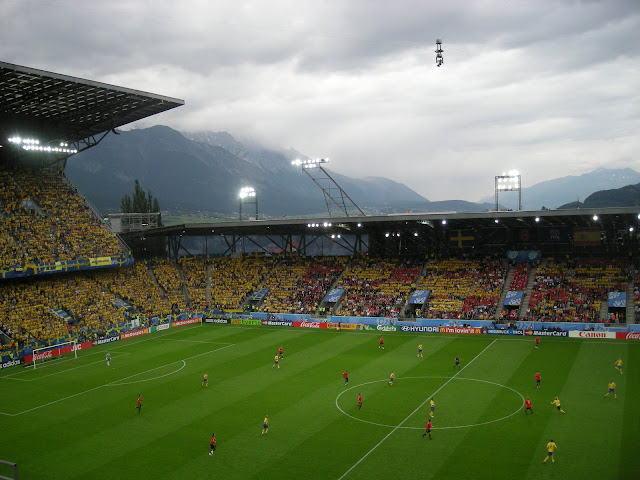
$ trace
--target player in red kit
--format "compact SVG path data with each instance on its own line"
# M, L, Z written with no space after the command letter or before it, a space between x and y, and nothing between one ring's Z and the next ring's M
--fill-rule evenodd
M384 340L382 336L381 336L379 340L379 347L380 349L384 349Z
M358 403L357 402L358 409L361 409L362 405L362 395L363 394L359 393L357 401Z
M209 456L212 456L216 449L216 440L215 433L212 433L210 441L210 449Z
M541 375L539 371L538 370L535 374L535 376L536 384L537 388L540 388Z
M535 348L539 348L540 339L541 338L537 337L535 339Z
M528 415L529 410L533 415L531 399L529 397L527 397L525 401L525 415Z
M343 373L344 384L345 386L348 385L348 372L346 369Z
M426 428L425 432L422 436L423 438L428 435L429 439L432 439L431 434L431 429L432 425L431 420L430 418L426 423Z
M283 348L284 347L280 346L278 351L280 359L281 358L283 358Z
M137 399L137 403L136 408L138 409L138 413L140 413L141 409L141 403L142 401L140 393Z

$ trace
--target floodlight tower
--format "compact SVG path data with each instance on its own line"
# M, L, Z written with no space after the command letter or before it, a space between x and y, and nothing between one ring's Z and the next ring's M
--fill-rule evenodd
M302 171L310 177L323 192L329 216L332 217L332 206L338 207L345 216L349 217L349 209L355 209L362 216L366 215L360 208L326 171L322 166L330 160L326 159L303 160L297 159L291 162L293 166L300 166Z
M506 173L504 173L495 177L495 211L499 210L499 192L510 191L518 191L518 210L522 210L521 199L521 175L517 171L513 170Z
M242 205L246 203L247 204L255 204L255 219L258 220L258 206L257 193L253 187L241 187L239 194L239 220L242 221Z
M443 54L442 46L442 42L439 38L436 41L436 49L435 51L437 55L436 56L436 63L437 67L440 67L443 63L443 59L442 52Z

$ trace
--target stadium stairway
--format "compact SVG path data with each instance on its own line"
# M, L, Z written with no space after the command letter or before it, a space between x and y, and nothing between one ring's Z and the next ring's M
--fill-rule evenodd
M185 305L190 306L191 302L187 286L187 284L183 269L179 262L176 262L176 266L178 271L179 277L181 281L182 292L185 300Z
M533 266L530 271L525 292L518 316L519 318L526 317L527 315L528 306L531 295L535 281L537 269L537 266ZM543 261L546 262L546 260Z
M497 304L495 313L494 314L494 320L500 320L500 315L504 308L504 303L506 296L507 292L508 292L512 282L514 274L514 269L513 265L509 265L503 286L503 288Z
M164 301L165 305L170 305L166 297L165 299L165 293L160 285L157 280L151 268L145 262L145 267L150 278L152 282L158 290L160 294L160 298Z
M605 300L601 300L599 315L599 319L603 321L607 319L608 313L608 300L605 296Z
M211 306L211 265L207 263L206 268L206 274L205 295L206 300Z
M632 323L636 323L635 313L634 294L634 284L633 277L631 274L627 286L627 294L625 315L625 319L628 324ZM632 265L629 266L629 272L634 272L636 268Z

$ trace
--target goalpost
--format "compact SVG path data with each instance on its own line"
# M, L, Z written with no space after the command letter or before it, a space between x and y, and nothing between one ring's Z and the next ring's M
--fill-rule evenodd
M64 342L54 345L34 349L32 359L34 370L38 361L41 361L73 352L73 356L77 359L77 343L74 339L73 341Z

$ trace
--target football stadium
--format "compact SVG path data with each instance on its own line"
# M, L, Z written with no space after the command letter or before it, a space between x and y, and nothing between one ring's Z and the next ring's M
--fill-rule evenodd
M95 146L119 127L183 105L183 100L0 62L0 357L0 479L61 479L165 478L170 479L454 479L639 478L633 452L640 443L640 422L635 403L640 397L640 342L639 207L562 210L417 213L383 216L345 215L302 219L256 220L157 226L144 215L128 214L106 221L64 174L69 156Z

